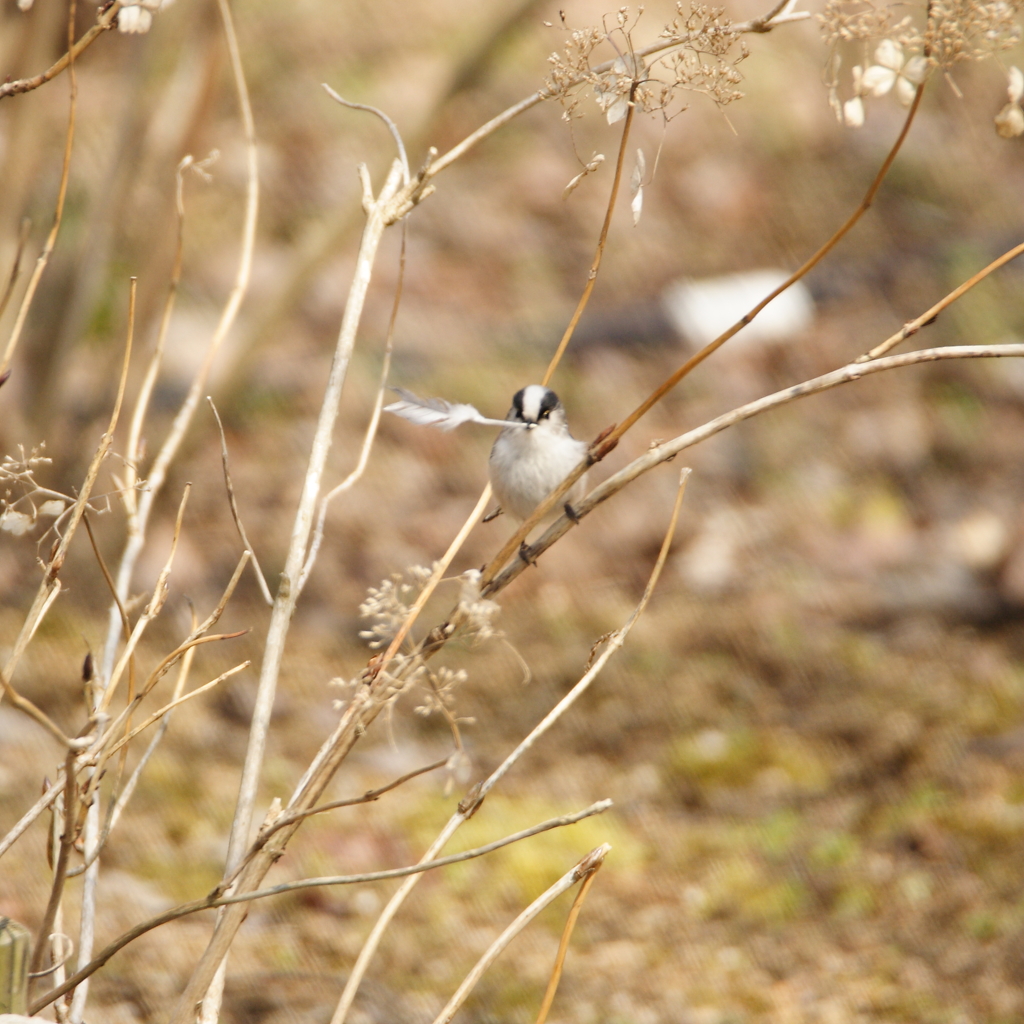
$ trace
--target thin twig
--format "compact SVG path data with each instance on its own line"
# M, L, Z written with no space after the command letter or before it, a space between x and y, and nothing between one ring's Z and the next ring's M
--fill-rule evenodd
M124 499L128 512L127 527L129 538L139 533L141 526L144 532L144 523L140 524L136 485L142 453L142 434L152 394L158 375L182 273L185 214L184 201L184 172L186 168L197 166L192 156L188 155L180 161L176 170L175 204L177 219L175 254L167 295L165 300L156 342L139 390L132 416L126 449L127 468L124 492Z
M61 775L53 785L49 786L36 802L9 831L0 842L0 858L4 855L34 822L54 801L63 792L66 780Z
M551 976L535 1024L545 1024L546 1020L560 981L570 939L583 903L596 877L600 864L587 875L574 900L564 927Z
M630 88L628 107L621 136L616 164L608 202L593 261L589 271L586 283L575 310L550 361L541 383L546 386L550 381L565 351L591 296L601 263L620 185L630 131L635 111L634 96L639 83L635 79Z
M403 184L408 185L410 181L410 170L405 146L400 133L394 121L382 110L373 106L343 99L328 83L322 83L322 87L330 97L340 104L348 108L372 113L383 122L391 134L396 146L403 170Z
M113 754L137 735L146 730L178 706L196 697L209 690L248 667L252 663L247 660L222 673L212 680L172 700L157 711L153 712L147 719L111 746L109 753ZM228 634L215 639L231 638L242 634Z
M207 396L207 400L214 414L220 435L222 464L226 488L229 500L229 504L236 527L246 549L249 553L261 591L267 604L273 605L273 597L270 591L254 550L248 538L238 510L229 468L227 443L222 422L219 413L211 396Z
M592 446L587 456L534 510L512 535L484 570L482 582L486 587L518 551L528 534L549 514L590 467L613 450L622 436L644 415L686 376L751 321L775 298L807 274L855 225L872 204L876 194L893 163L908 133L920 103L924 87L924 82L917 87L913 102L897 139L873 180L860 204L841 227L793 274L727 330L691 357L660 385L620 423L602 434Z
M368 678L374 678L379 675L397 653L423 608L444 576L450 564L483 513L491 497L491 489L488 483L474 508L440 560L436 562L430 576L388 647L378 658L374 658L368 671Z
M377 789L368 791L361 796L340 799L302 811L286 811L259 836L256 842L263 846L273 833L295 821L301 820L314 815L337 809L375 801L385 794L416 778L445 766L450 762L451 757L445 757L426 766L418 768Z
M49 946L48 940L63 894L70 854L74 847L76 824L78 813L78 791L75 779L75 752L69 748L65 758L64 773L69 782L65 789L63 823L57 860L54 869L54 876L48 903L40 924L29 969L31 973L41 971L44 954Z
M757 316L773 300L802 278L822 260L857 223L871 206L882 183L893 164L908 134L920 105L925 85L923 81L917 88L901 130L898 136L858 206L839 229L798 269L731 327L691 357L659 386L604 439L594 455L596 459L602 458L635 423L695 368Z
M28 92L35 89L51 80L73 64L74 60L104 32L114 27L118 13L122 6L121 0L114 0L110 7L103 11L98 18L97 23L88 30L78 42L73 46L46 71L33 77L4 83L0 87L0 100L7 96Z
M855 362L861 363L876 359L884 355L907 338L915 334L923 327L931 323L944 310L992 273L1024 252L1024 242L1009 250L955 289L917 318L904 325L901 330L859 358Z
M477 963L438 1016L434 1019L433 1024L448 1024L482 976L508 944L547 906L582 878L592 874L600 865L612 847L608 843L593 850L575 866L524 910L494 941Z
M548 820L530 828L479 847L430 862L423 862L406 867L353 875L304 879L260 890L224 896L209 896L181 905L137 925L109 944L91 961L63 984L32 1004L29 1013L34 1014L89 977L119 951L140 936L164 924L203 910L243 903L305 888L359 884L419 874L486 855L504 847L552 829L564 827L605 811L612 806L612 800L602 800L577 813Z
M312 540L297 585L301 593L316 562L324 534L326 517L330 503L340 494L349 489L360 479L365 471L376 436L381 416L393 350L394 331L404 286L407 234L407 221L403 220L402 225L398 273L398 277L387 331L379 384L373 410L355 468L321 500Z
M627 635L649 601L666 560L674 532L689 470L683 470L674 508L661 550L640 603L622 628L611 635L598 658L589 666L581 679L516 747L484 782L473 788L424 854L423 861L431 861L461 826L475 813L486 796L531 748L586 691L616 650L624 643ZM373 926L352 968L330 1024L343 1024L367 969L389 924L417 882L419 875L407 879L391 898Z
M0 363L0 379L9 370L15 350L19 341L40 280L55 246L62 220L69 179L77 109L77 82L74 65L75 48L69 44L67 65L70 69L69 110L61 175L53 222L42 251L37 259L36 264L20 306L7 345ZM70 7L68 35L69 41L73 41L74 15L77 0L72 0ZM0 86L0 99L4 94L4 89L17 83L9 83L8 86Z
M7 284L3 295L0 299L0 319L3 316L14 290L17 280L20 275L21 261L31 226L31 222L28 218L24 218L21 223L16 250Z
M168 555L154 585L152 595L143 613L136 622L126 642L125 647L109 679L104 681L105 685L97 705L99 711L106 712L115 693L121 677L149 623L160 613L167 596L167 583L173 564L182 529L184 514L191 491L192 483L186 483L178 509Z

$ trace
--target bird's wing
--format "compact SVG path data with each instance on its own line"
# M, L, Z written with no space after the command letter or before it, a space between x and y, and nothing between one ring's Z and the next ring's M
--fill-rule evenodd
M496 420L484 417L474 406L464 403L452 403L439 398L422 398L403 388L394 386L393 390L400 396L400 400L385 407L384 411L397 415L419 425L432 426L448 432L466 421L486 425L507 427L516 425L515 421Z

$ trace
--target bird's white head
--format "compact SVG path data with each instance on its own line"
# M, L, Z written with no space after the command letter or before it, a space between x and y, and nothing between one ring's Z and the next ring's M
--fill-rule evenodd
M542 385L532 384L523 388L515 394L507 419L525 423L528 430L532 430L540 426L549 425L559 429L565 429L566 422L564 409L556 394L549 388Z

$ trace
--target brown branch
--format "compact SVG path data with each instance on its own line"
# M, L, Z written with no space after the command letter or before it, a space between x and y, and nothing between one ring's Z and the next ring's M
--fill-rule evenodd
M900 133L860 203L847 220L801 267L726 331L695 354L673 373L605 438L594 453L594 458L599 461L635 423L695 368L756 317L769 303L802 278L822 260L855 225L872 204L881 185L906 139L920 104L925 83L921 83L918 87Z
M738 423L801 398L825 391L875 373L921 363L950 359L1024 357L1024 344L1003 344L999 345L953 346L921 350L896 356L889 356L863 363L856 362L738 407L696 428L652 448L598 486L574 506L577 518L581 519L636 478L687 449ZM554 523L530 548L535 557L546 550L574 526L564 515ZM511 563L483 592L483 596L490 596L504 589L527 565L520 559Z
M421 873L479 857L551 829L568 826L593 815L602 813L613 805L611 800L602 800L575 814L555 818L483 846L445 857L405 867L355 875L303 879L259 890L217 897L212 894L174 908L139 924L115 939L92 960L62 984L33 1003L29 1012L33 1015L92 975L118 952L140 936L162 925L203 910L242 903L304 888L358 884L395 878Z
M617 158L615 171L605 215L594 257L585 286L572 317L549 364L541 383L546 386L550 381L562 357L588 303L595 284L602 259L620 185L629 135L635 111L635 94L639 83L635 78L630 87L629 100Z
M872 204L908 133L920 103L924 87L923 83L917 87L913 102L898 137L868 189L860 204L843 225L793 274L726 331L695 354L672 374L620 423L601 434L593 444L588 455L547 498L542 501L488 564L483 573L482 582L486 587L518 550L529 533L543 520L593 464L601 460L615 448L620 438L645 414L686 376L751 321L775 298L804 276L825 257L855 225Z
M603 859L588 873L573 902L563 931L549 983L535 1024L545 1024L547 1017L561 978L568 946L579 912L600 867L603 863Z
M31 226L31 221L25 217L22 221L16 250L7 284L3 295L0 299L0 319L3 316L14 290L17 280L20 275L21 261Z
M122 6L121 0L116 0L99 16L97 23L88 30L79 41L75 44L47 70L33 77L0 84L0 99L8 96L32 91L56 77L71 65L102 33L115 27L117 15Z
M60 838L60 845L49 900L40 925L29 969L31 974L40 972L45 951L49 948L48 940L63 894L69 858L74 845L78 809L77 802L77 786L75 778L75 751L69 748L65 760L65 777L67 781L64 793L63 829Z
M280 829L314 815L341 808L375 801L385 794L413 779L447 765L450 759L446 757L431 764L414 770L378 789L368 791L361 796L338 800L302 811L284 811L263 826L243 860L235 871L221 882L215 891L219 894L224 893L256 853L265 846L267 841Z
M1024 242L1008 251L963 283L920 316L907 324L898 332L859 358L855 362L861 363L876 359L884 355L907 338L915 334L923 327L931 323L944 310L992 273L1024 252Z
M231 512L240 537L247 551L249 552L261 591L268 605L273 605L273 599L254 550L248 538L238 510L236 499L229 469L228 452L225 433L219 413L211 396L207 396L207 400L214 414L218 427L220 437L223 474Z

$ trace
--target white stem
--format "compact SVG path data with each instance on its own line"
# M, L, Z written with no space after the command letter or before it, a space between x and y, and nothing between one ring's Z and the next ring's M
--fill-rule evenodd
M116 591L123 604L127 600L135 565L145 543L148 523L152 508L165 483L169 467L177 455L201 398L216 354L233 326L249 286L257 226L259 186L255 127L236 37L226 0L218 0L224 26L246 143L247 180L246 201L239 263L234 284L210 341L202 364L162 446L147 475L145 488L140 495L136 515L129 515L127 527L128 539L116 575ZM113 667L122 627L120 615L115 603L111 605L108 628L99 677L104 685Z

